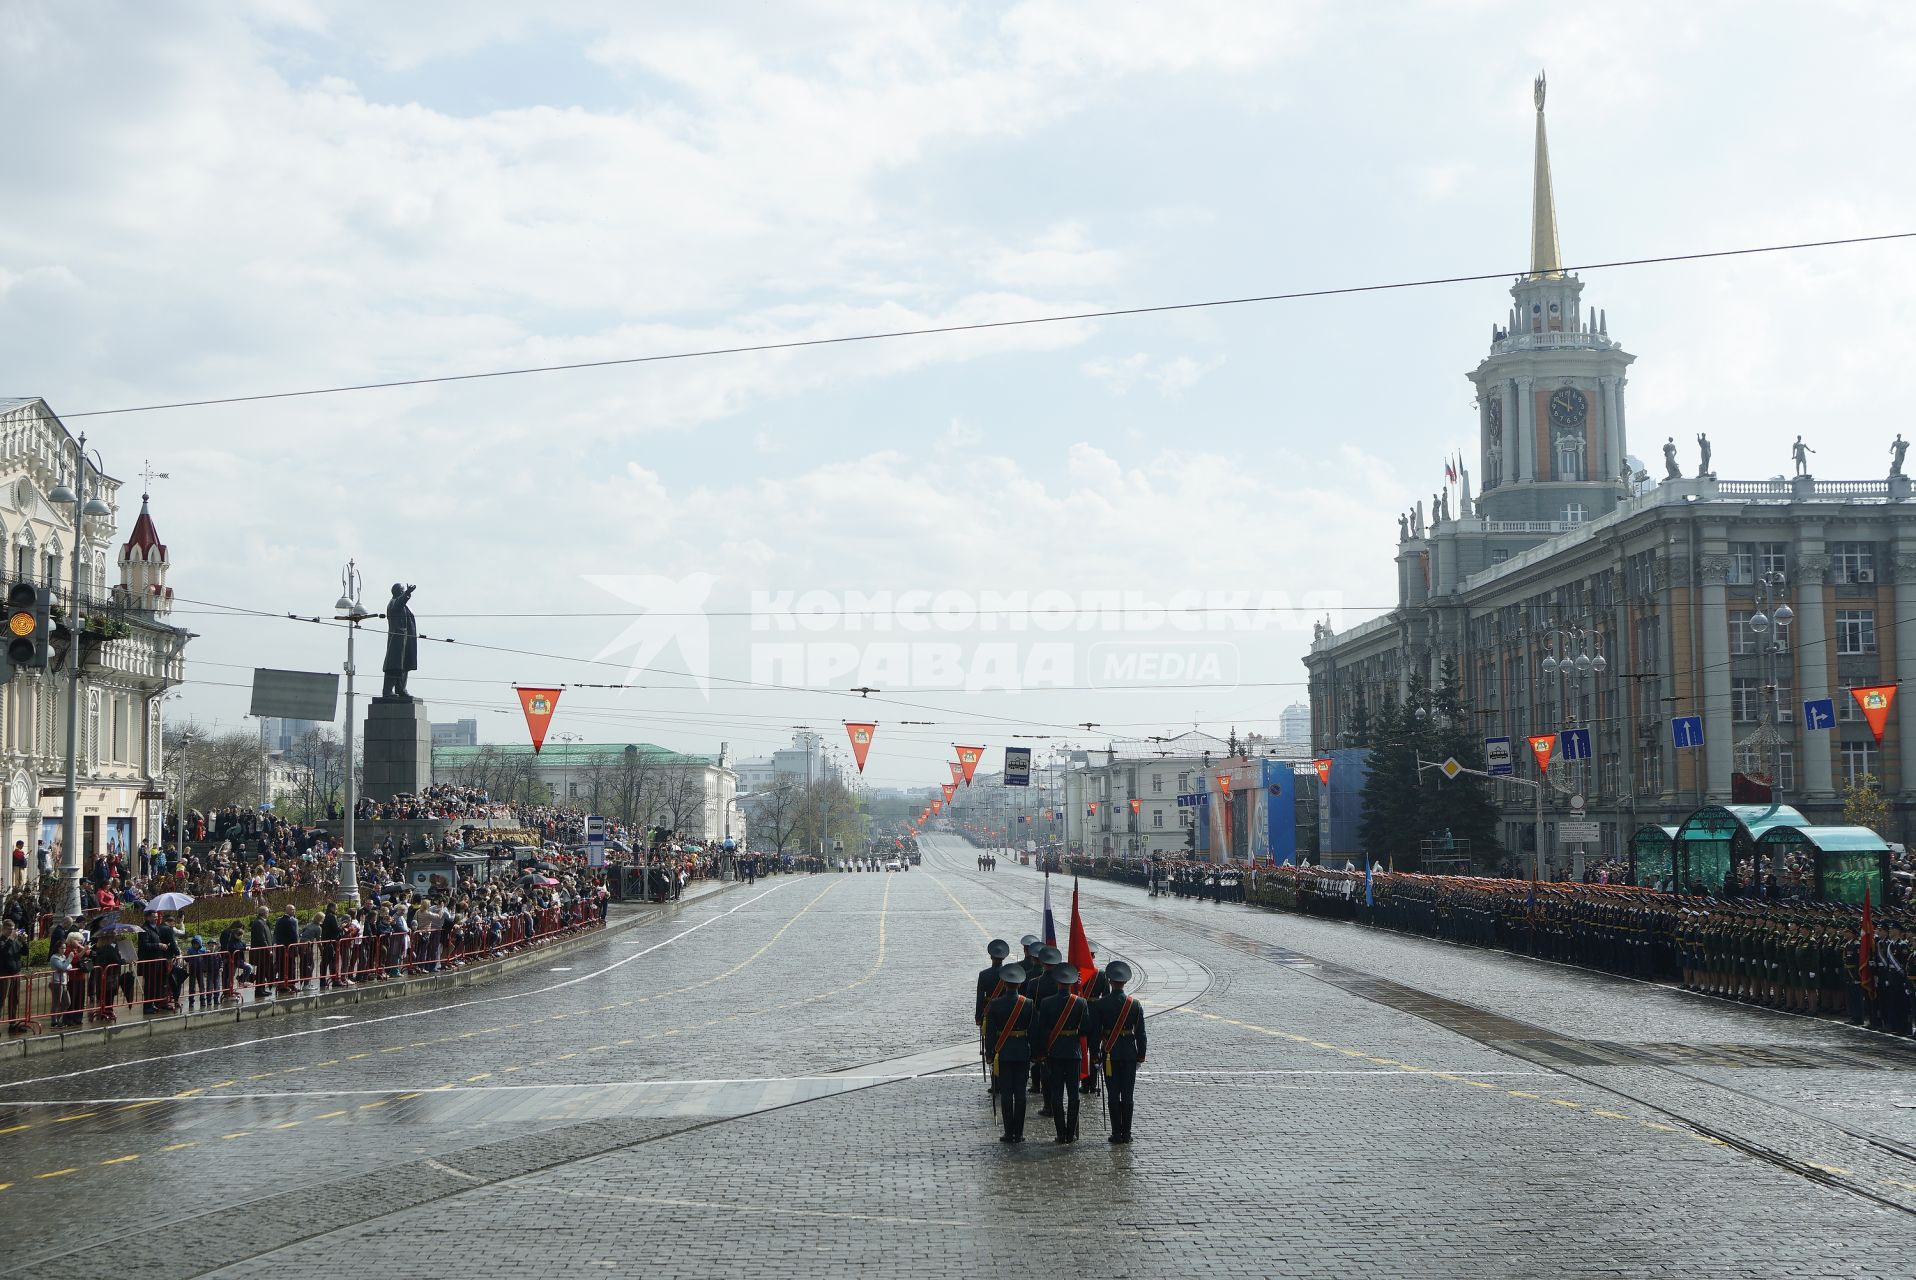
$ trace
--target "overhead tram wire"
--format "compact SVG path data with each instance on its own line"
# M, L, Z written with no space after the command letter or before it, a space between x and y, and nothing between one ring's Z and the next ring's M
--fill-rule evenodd
M1169 691L1305 688L1309 680L1249 682L1189 682L1133 687L1103 685L1043 686L1043 693L1111 693ZM1071 731L1082 725L1030 720L903 701L895 698L873 697L868 701L936 713L962 721L999 723ZM629 669L628 664L420 634L419 640L470 650L492 652L558 662ZM782 685L709 674L704 678L735 687L731 691L816 695L865 701L858 693L838 688ZM226 611L233 616L247 616L329 626L343 625L326 618L191 599L195 603ZM678 692L690 691L691 685L644 685L629 683L560 682L565 688L604 688ZM1736 655L1724 661L1692 668L1698 676L1714 670L1733 668ZM1835 642L1833 636L1808 638L1796 643L1796 651ZM648 669L687 680L697 680L691 673L665 668ZM1892 627L1916 622L1916 614L1890 619ZM964 692L936 687L920 691L927 694ZM1705 698L1680 699L1688 704L1705 705ZM382 628L366 625L365 630L383 634Z
M59 416L70 419L111 416L323 396L554 373L671 362L1039 326L1425 288L1500 280L1528 274L1528 267L1390 282L1321 288L1197 301L1145 305L813 338L794 339L604 359L405 378L286 391L258 393L80 411ZM1913 239L1916 231L1886 233L1592 262L1564 267L1564 272L1582 272L1791 252Z

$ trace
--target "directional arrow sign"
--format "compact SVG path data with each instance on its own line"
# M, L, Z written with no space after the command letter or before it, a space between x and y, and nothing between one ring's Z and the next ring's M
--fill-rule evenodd
M1560 734L1559 757L1566 761L1590 759L1592 754L1590 729L1585 728L1564 729Z
M1678 749L1698 748L1704 746L1704 737L1703 722L1700 716L1675 717L1671 723L1674 746Z
M1828 730L1833 728L1835 721L1834 699L1810 699L1804 702L1804 728L1809 731Z

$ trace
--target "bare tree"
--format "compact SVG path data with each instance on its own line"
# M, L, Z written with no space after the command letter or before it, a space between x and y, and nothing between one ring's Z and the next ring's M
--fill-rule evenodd
M804 794L806 789L801 781L792 774L775 775L770 786L741 798L757 843L770 843L775 850L782 854L790 847L796 848L796 838L804 808Z

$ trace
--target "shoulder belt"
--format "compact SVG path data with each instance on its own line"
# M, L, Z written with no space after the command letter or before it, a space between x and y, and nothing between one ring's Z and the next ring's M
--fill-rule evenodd
M1103 1054L1107 1056L1111 1053L1118 1039L1124 1034L1129 1017L1135 1002L1133 997L1127 995L1116 1020L1110 1032L1104 1039Z
M1047 1052L1054 1046L1061 1033L1066 1022L1076 1005L1082 1002L1080 997L1072 995L1067 998L1056 1022L1048 1035L1046 1048Z
M1027 999L1021 995L1016 995L1014 1006L1007 1019L993 1048L993 1058L997 1057L1012 1034L1018 1020L1023 1011Z

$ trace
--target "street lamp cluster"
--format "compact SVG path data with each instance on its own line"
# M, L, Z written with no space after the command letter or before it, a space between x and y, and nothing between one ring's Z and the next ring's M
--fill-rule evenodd
M85 519L112 515L112 508L98 498L87 498L89 468L97 474L104 474L96 451L90 460L84 432L75 441L74 487L58 484L48 496L49 502L74 506L70 593L65 619L71 637L63 661L68 676L62 834L62 913L73 917L81 913L80 884L82 869L81 834L77 787L79 679L82 654L80 609Z

